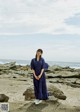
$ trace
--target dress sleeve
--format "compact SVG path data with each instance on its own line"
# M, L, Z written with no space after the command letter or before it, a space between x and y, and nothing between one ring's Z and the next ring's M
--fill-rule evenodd
M43 58L42 63L42 69L44 69L46 71L47 70L49 66L45 61Z
M45 61L46 60L42 59L42 69L45 69Z
M30 67L31 65L31 69L35 70L33 69L35 69L34 64L33 58L31 61Z

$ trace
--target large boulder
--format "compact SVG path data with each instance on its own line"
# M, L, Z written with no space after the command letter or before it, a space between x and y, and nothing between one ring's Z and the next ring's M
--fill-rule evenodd
M25 100L30 100L35 98L34 93L34 87L30 87L27 89L26 90L23 94L25 96Z
M57 98L62 100L66 100L66 97L62 91L56 87L52 85L50 85L49 84L48 89L49 96L53 96ZM25 96L25 100L35 99L33 98L35 98L34 93L34 87L30 87L27 89L26 90L23 94Z
M0 94L0 102L8 102L9 98L9 97L4 94Z
M52 85L49 85L48 87L48 91L51 96L53 95L55 97L62 100L66 100L66 96L64 95L63 91L62 91L58 88Z

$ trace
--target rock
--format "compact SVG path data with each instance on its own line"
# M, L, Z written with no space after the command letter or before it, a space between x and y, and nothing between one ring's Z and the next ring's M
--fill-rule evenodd
M50 66L48 69L48 70L53 71L61 71L62 69L62 67L57 65L53 65L54 66Z
M52 85L51 84L48 88L49 94L54 96L59 99L64 100L66 100L66 97L62 91L56 87Z
M56 74L50 73L46 73L46 77L47 79L52 78L56 76Z
M47 75L48 74L51 73L55 74L55 71L50 70L46 70Z
M16 65L16 70L20 70L27 71L31 68L30 67L29 65L24 66L18 65Z
M1 64L0 65L0 70L8 70L16 66L16 64L15 66L16 62L9 62L11 63Z
M22 68L20 69L25 71L30 69L30 66L28 65L21 67Z
M28 74L28 71L20 70L16 71L13 71L14 74L16 74L24 76Z
M59 99L64 100L66 100L66 97L63 92L59 89L53 86L48 86L49 97L50 96L54 96ZM35 98L34 93L34 87L30 87L22 94L25 96L25 100L30 100Z
M25 100L30 100L35 98L34 93L34 89L33 88L35 87L30 87L22 94L25 96Z
M80 79L78 79L77 78L76 83L80 85Z
M0 71L0 75L1 75L5 72L2 71Z
M50 78L80 78L80 74L79 74L75 72L73 73L69 71L61 71L61 72L54 74L51 73L47 74L46 73L46 77L49 79Z
M48 81L51 83L60 83L65 84L72 87L76 88L80 88L80 84L79 84L75 82L67 81L58 80L54 81Z
M75 71L80 73L80 69L75 69Z
M13 78L18 78L14 76L13 76Z
M65 72L69 71L72 72L76 72L76 69L72 68L68 67L70 66L64 67L63 67L56 65L52 65L54 66L49 66L48 70L45 72L50 73L54 73L58 71L60 72L63 71L67 71Z
M8 102L9 98L9 97L4 94L0 94L0 102Z
M16 67L12 69L15 70L21 70L19 69L23 66L21 65L16 65Z
M75 69L73 68L68 67L70 66L65 66L67 67L63 67L63 71L66 71L75 72Z

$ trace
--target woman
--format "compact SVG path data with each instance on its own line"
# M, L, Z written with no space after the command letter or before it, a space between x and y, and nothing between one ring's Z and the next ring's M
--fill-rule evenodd
M34 90L36 101L35 99L35 104L38 104L42 102L42 100L47 100L48 98L48 96L46 84L46 80L44 71L46 67L45 64L46 66L44 59L42 57L43 50L42 49L38 49L36 53L36 57L35 58L31 60L31 68L33 71L33 76ZM48 66L47 67L48 69Z

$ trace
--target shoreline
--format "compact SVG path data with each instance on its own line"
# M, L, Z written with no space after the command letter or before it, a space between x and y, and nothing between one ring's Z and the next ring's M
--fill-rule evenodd
M64 67L69 66L71 68L76 68L74 69L78 68L76 69L80 68L80 62L72 62L58 61L45 61L50 65L48 66L53 66L54 65ZM16 62L16 65L27 66L25 65L30 65L30 60L24 60L10 59L0 59L0 64L3 64L12 62Z

